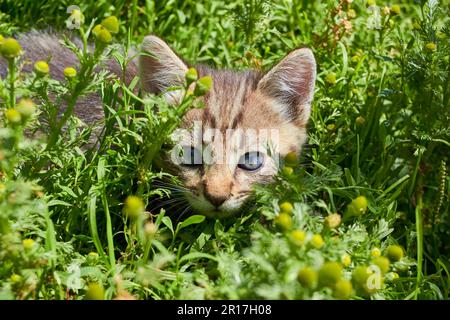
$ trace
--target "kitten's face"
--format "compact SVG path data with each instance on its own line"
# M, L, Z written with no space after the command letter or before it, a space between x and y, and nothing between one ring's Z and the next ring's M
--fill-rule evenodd
M200 76L209 75L214 79L212 88L202 99L206 107L202 109L192 109L185 116L177 137L177 147L172 154L167 156L167 167L180 178L185 189L184 195L196 213L217 217L227 216L238 211L251 194L254 185L268 183L278 171L278 160L290 152L299 152L306 138L306 129L314 87L315 75L315 61L310 49L299 49L290 53L277 65L265 75L253 71L237 72L226 70L215 70L202 66L197 67ZM160 93L169 87L182 84L187 67L160 38L148 35L143 42L143 50L151 53L153 57L145 56L141 57L141 75L143 87L147 92ZM181 92L171 92L166 95L168 100L175 104L180 99Z

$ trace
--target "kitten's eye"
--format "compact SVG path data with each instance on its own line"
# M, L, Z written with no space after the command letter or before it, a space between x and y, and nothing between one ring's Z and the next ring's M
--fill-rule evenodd
M181 157L181 164L187 166L195 166L202 165L202 157L201 152L197 149L191 146L183 146L181 152L182 152Z
M258 152L249 152L240 157L238 165L239 168L249 171L254 171L258 169L262 166L264 161L264 157L262 153Z

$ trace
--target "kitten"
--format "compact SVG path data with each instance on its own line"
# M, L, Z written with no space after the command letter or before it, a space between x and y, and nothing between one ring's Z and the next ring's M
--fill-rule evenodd
M185 196L196 212L210 216L227 216L239 210L252 193L252 187L256 184L268 183L277 172L277 167L270 154L269 146L275 147L277 153L282 157L291 152L299 153L306 138L306 127L309 118L316 74L316 65L312 51L306 48L293 50L266 74L255 71L238 72L229 70L217 70L204 66L196 66L200 76L210 75L213 80L213 87L203 98L206 107L202 109L191 109L183 119L182 128L187 128L179 143L188 156L181 163L170 165L174 173L178 175L186 189ZM169 47L164 41L154 36L147 36L143 41L142 50L152 53L153 57L140 56L140 71L142 86L147 92L156 93L164 92L169 87L183 84L183 79L188 67ZM272 136L252 138L242 144L242 132L248 129L276 130L278 141L270 141ZM239 141L230 146L231 152L217 162L218 155L228 148L223 146L228 129ZM195 143L194 129L196 124L200 124L202 132L199 143ZM166 94L169 101L179 101L182 92L171 92ZM195 163L194 158L204 160L206 148L210 156L209 163ZM215 129L213 134L207 135L208 129Z
M180 178L184 195L196 213L217 217L223 217L237 212L251 195L253 185L269 183L278 170L275 156L284 156L290 152L300 153L302 146L306 139L306 129L313 97L316 74L316 65L312 51L306 47L291 52L269 71L265 74L258 71L245 71L217 70L203 65L195 66L200 76L210 75L213 80L212 89L200 99L206 104L204 109L193 109L187 112L183 119L177 145L184 153L176 162L170 155L166 156L166 168ZM141 50L151 54L140 55L137 61L133 61L128 67L127 82L139 73L143 92L165 95L171 105L180 102L183 93L179 91L166 91L169 87L182 86L189 66L160 38L151 35L144 38ZM76 63L76 57L67 49L60 45L55 35L33 32L23 36L19 40L26 54L26 58L32 62L25 70L30 69L34 62L51 55L50 67L52 78L61 79L63 68ZM82 100L75 108L75 114L87 123L101 119L103 113L99 96L91 96ZM117 63L110 61L107 66L113 73L120 74ZM274 135L265 135L257 134L264 130L277 133ZM247 131L257 133L246 135Z

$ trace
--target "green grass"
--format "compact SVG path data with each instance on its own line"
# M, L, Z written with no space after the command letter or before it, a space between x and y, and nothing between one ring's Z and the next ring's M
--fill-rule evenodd
M121 20L119 32L108 47L97 45L94 53L79 51L80 66L76 77L61 82L21 71L18 58L9 59L9 74L0 81L0 280L0 299L43 299L124 298L130 295L137 299L336 299L449 299L450 233L448 160L450 141L450 26L448 1L376 1L379 8L390 6L390 13L381 15L379 29L369 28L373 17L366 1L248 1L117 1L34 1L0 0L0 32L5 38L33 28L65 29L68 5L78 4L86 17L82 30L71 31L87 38L89 26L112 14ZM272 185L256 188L254 202L245 207L241 215L223 220L206 219L200 215L177 217L177 206L159 208L154 199L171 197L172 185L156 183L162 179L176 183L176 178L157 169L159 154L168 147L168 138L188 108L195 107L190 96L177 108L169 107L161 97L140 97L133 94L138 79L128 86L104 72L93 72L95 65L113 55L126 65L117 48L135 46L150 32L160 36L187 60L236 69L259 68L266 70L293 48L311 46L318 62L318 78L309 129L309 144L299 162L286 164L293 169L282 170ZM81 96L93 91L101 92L106 122L96 148L85 147L93 130L76 119L70 109ZM390 258L389 270L370 279L381 283L378 289L368 289L366 268L374 265L379 254ZM151 213L152 223L139 213L134 219L124 201L129 195L138 195ZM16 120L10 111L27 96L38 102L34 115ZM64 116L56 120L57 106L46 96L50 92L70 107ZM338 213L344 217L339 227L329 227L328 215ZM23 134L44 126L48 128L43 136L35 138ZM405 255L398 260L392 253L392 245L400 245ZM363 195L368 203L355 205L364 213L354 214L355 199ZM281 212L280 203L291 202L293 211Z

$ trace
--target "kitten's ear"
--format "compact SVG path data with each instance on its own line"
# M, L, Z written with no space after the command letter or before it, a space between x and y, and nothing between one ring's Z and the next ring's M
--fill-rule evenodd
M141 51L139 64L141 81L141 85L144 91L157 94L163 92L170 87L181 86L184 84L185 74L189 68L186 65L163 40L153 35L149 35L144 38L141 47ZM178 91L167 92L167 97L170 102L176 102L180 92Z
M311 103L313 98L316 73L316 64L314 56L311 50L307 48L301 48L290 53L285 57L264 76L258 84L259 91L275 100L274 107L281 113L284 118L301 126L306 125L310 115Z

